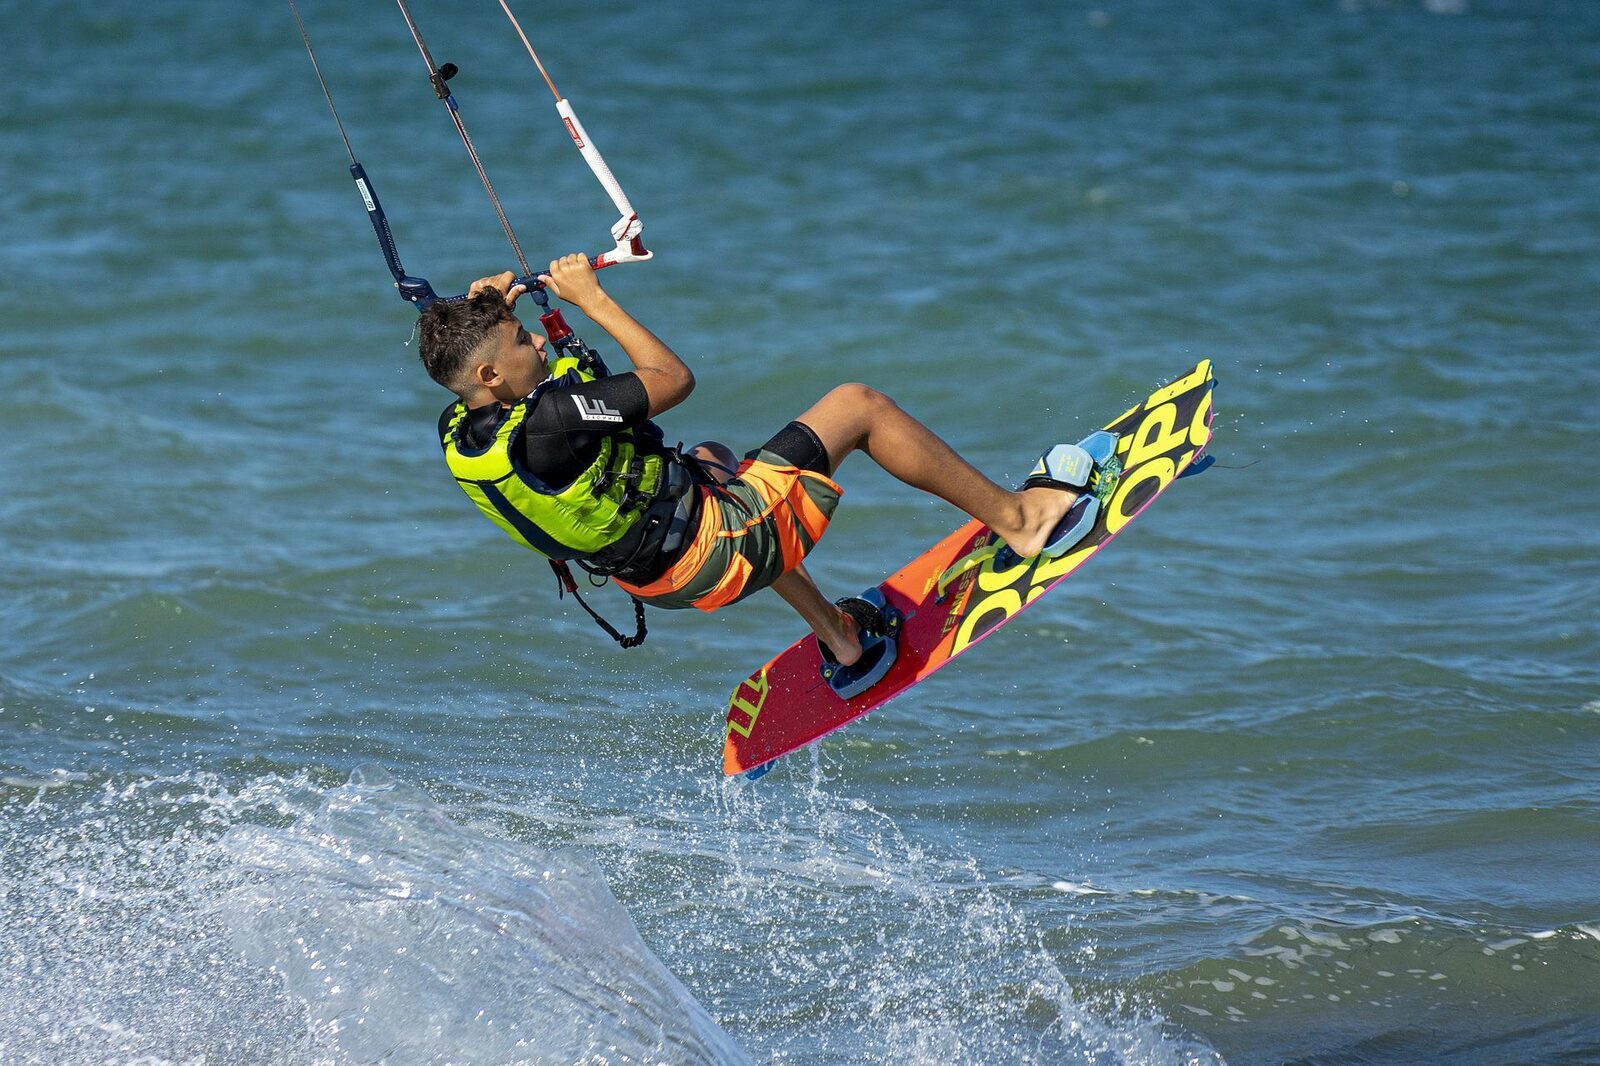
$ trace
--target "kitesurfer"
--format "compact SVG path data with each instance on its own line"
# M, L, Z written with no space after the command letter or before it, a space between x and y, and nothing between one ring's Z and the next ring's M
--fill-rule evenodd
M837 663L848 667L862 656L860 600L835 605L820 592L802 562L825 532L842 492L832 477L850 453L862 450L894 477L956 506L991 527L1020 557L1063 553L1087 534L1094 508L1074 505L1087 481L1090 459L1074 444L1052 449L1023 490L1009 491L986 477L886 395L864 384L841 384L739 462L727 446L710 440L687 450L667 447L652 420L685 400L695 386L694 374L675 353L603 290L587 257L576 253L552 262L543 279L548 292L577 307L616 341L635 369L614 375L567 356L549 364L545 338L524 328L512 309L524 291L510 271L474 282L465 301L435 300L422 311L419 349L429 376L458 396L438 421L441 444L455 479L486 516L515 540L554 559L575 560L592 573L607 575L633 596L657 607L717 610L769 585L802 616Z

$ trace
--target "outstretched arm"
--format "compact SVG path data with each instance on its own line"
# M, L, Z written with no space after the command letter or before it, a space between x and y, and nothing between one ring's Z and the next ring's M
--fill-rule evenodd
M574 254L553 261L544 277L548 291L576 306L615 340L632 362L648 397L650 417L654 417L682 402L692 392L695 382L692 371L669 347L635 319L601 288L586 255Z

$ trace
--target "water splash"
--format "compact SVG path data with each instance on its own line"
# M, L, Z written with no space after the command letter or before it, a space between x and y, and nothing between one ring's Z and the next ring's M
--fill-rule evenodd
M1041 927L1009 884L997 883L961 842L929 838L827 779L816 749L753 786L669 773L639 776L628 809L605 807L605 797L554 797L499 806L507 834L540 833L559 825L571 843L601 860L633 917L673 971L693 979L697 996L765 1061L826 1064L843 1062L974 1063L1212 1064L1221 1061L1215 1052L1143 1006L1113 992L1086 999L1077 992L1079 968L1094 968L1093 951L1079 943L1064 946ZM497 808L487 795L477 800L480 811Z
M242 818L284 818L284 804L308 787L304 779L264 778L233 791L209 776L120 782L98 774L71 782L50 778L58 787L42 791L34 779L9 782L11 790L0 789L0 1020L0 1062L309 1062L315 1057L299 1011L277 982L240 960L211 905L237 876L216 845L225 825Z
M596 871L575 855L549 855L454 825L426 795L377 771L359 771L342 787L320 788L306 776L265 775L233 788L206 774L124 781L95 778L39 796L32 779L0 800L0 1061L294 1062L445 1061L632 1063L736 1063L749 1061L646 947Z
M377 770L358 770L347 785L330 792L316 815L286 827L243 825L228 832L222 847L251 873L224 905L245 956L283 976L291 992L307 1004L314 1033L356 1061L528 1061L558 1063L736 1063L748 1060L645 945L598 871L574 853L546 854L454 824L428 795Z

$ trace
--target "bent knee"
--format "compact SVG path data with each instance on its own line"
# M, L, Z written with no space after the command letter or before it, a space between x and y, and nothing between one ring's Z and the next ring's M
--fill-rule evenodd
M689 450L689 454L712 467L712 472L719 483L728 481L735 473L739 464L737 457L730 447L718 441L711 440L699 443Z
M896 406L894 401L886 394L868 385L861 383L846 383L835 387L827 396L828 400L860 409L882 409Z

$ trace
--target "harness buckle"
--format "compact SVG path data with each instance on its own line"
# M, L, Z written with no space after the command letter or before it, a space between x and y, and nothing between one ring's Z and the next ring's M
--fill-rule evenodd
M650 502L647 496L639 489L644 473L645 458L635 454L629 465L629 470L619 473L615 476L626 484L620 505L623 510L639 508Z

